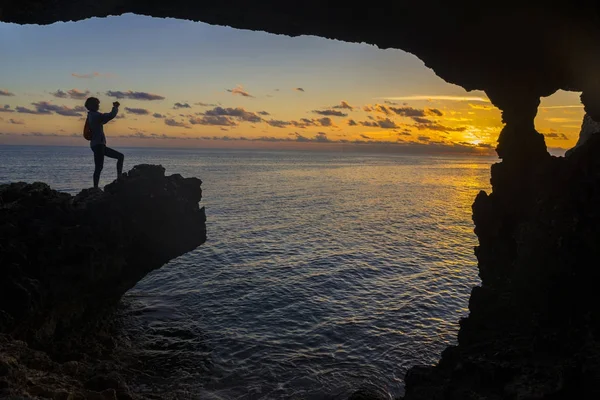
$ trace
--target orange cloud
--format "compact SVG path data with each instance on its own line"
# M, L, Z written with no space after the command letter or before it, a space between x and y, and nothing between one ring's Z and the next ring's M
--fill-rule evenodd
M255 96L250 95L248 92L243 89L243 86L239 85L232 89L228 89L226 90L234 95L238 94L244 97L249 97L253 98Z

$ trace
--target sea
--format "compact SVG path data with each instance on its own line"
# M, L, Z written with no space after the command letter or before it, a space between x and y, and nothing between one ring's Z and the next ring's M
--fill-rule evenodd
M135 148L119 148L125 155L125 171L140 163L161 164L168 172L202 179L203 198L200 204L206 208L208 240L203 245L150 273L124 296L116 315L119 345L116 354L131 374L130 389L149 397L171 399L343 399L361 389L390 400L404 394L404 374L410 366L435 364L446 346L455 344L459 319L468 315L470 289L480 283L474 253L478 241L473 231L471 204L480 190L490 191L490 167L497 157L374 154L342 152ZM73 194L92 185L93 157L89 147L0 146L0 183L44 181L57 190ZM114 161L107 158L100 185L110 183L117 176Z

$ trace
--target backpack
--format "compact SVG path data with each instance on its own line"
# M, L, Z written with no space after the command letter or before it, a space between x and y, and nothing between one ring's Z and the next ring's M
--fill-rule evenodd
M89 125L89 118L86 118L85 124L83 130L83 136L86 140L90 141L92 138L92 132Z

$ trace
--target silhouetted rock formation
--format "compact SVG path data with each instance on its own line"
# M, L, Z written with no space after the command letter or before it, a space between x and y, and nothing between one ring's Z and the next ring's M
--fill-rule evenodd
M414 367L407 375L407 399L515 399L600 398L596 385L600 378L600 347L597 341L600 317L595 295L600 255L600 193L600 137L595 137L568 159L550 157L543 138L533 127L541 96L548 96L560 89L582 91L587 113L600 121L600 22L600 3L580 0L566 1L491 2L459 0L407 1L382 1L375 3L305 0L299 7L297 2L232 0L227 2L176 0L161 2L131 0L99 1L54 0L5 0L0 9L0 20L18 23L46 23L128 13L178 18L295 36L307 34L353 42L367 42L383 48L398 48L416 55L441 78L469 90L482 89L501 111L506 125L499 136L497 152L502 161L492 167L492 195L479 194L472 209L480 244L476 251L483 285L472 290L469 318L462 320L458 346L447 349L437 367ZM29 281L21 283L28 294Z
M104 192L96 190L84 190L75 197L55 191L43 183L14 183L0 185L0 332L27 340L31 345L45 347L54 346L63 339L71 339L75 334L97 329L96 325L106 311L110 311L124 293L151 271L160 267L170 260L194 249L206 240L205 217L204 208L198 208L202 193L199 179L173 175L165 177L162 166L138 165L131 170L127 176L106 186Z
M120 373L121 365L104 357L113 344L110 334L110 314L124 293L151 271L161 267L170 260L194 249L206 241L205 212L198 204L202 197L201 182L198 178L184 178L178 175L165 176L164 167L152 165L137 165L121 180L106 185L104 192L87 188L74 197L54 190L44 183L16 183L0 185L0 398L6 395L61 399L135 399Z
M568 158L550 158L532 168L529 190L521 193L508 191L502 182L512 179L512 172L501 163L492 168L493 192L489 195L481 191L473 205L473 216L480 245L476 249L482 285L473 289L469 304L470 316L461 321L458 346L446 349L437 367L414 367L407 375L406 400L435 399L600 399L600 307L597 288L600 282L600 138L598 133Z

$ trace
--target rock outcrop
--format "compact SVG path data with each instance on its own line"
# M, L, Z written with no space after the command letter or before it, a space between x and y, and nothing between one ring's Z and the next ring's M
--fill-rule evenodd
M112 310L123 294L151 271L161 267L170 260L194 249L206 241L205 212L198 206L202 196L201 181L196 178L184 178L179 175L165 176L163 166L137 165L121 179L106 186L104 191L87 189L74 196L53 190L44 183L13 183L0 185L0 332L28 342L31 346L46 349L50 347L63 354L71 347L70 342L100 329L99 323L104 315Z
M87 189L74 196L53 190L44 183L14 183L0 185L0 397L106 400L135 399L124 380L120 364L109 356L114 343L111 334L111 313L123 294L151 271L161 267L170 260L194 249L206 241L205 211L198 206L202 197L201 180L177 175L166 176L163 166L137 165L121 179L106 186L104 190Z
M515 175L504 162L494 165L492 169L493 192L489 195L481 191L473 205L473 218L480 245L476 249L482 285L473 289L469 303L470 315L461 321L457 346L446 349L436 367L414 367L406 376L406 400L443 399L600 399L600 307L597 288L600 282L600 139L600 132L567 158L549 157L530 168L529 176L525 179L529 186L514 190Z
M33 349L24 342L12 339L5 335L0 334L0 398L7 398L11 400L47 399L64 400L130 400L139 398L128 387L123 377L127 375L119 363L109 360L101 360L83 357L77 360L57 362L45 352Z

